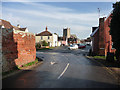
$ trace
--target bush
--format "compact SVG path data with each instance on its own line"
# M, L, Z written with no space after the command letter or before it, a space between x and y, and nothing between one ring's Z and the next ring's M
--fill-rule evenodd
M48 43L44 40L43 42L42 40L42 45L44 46L48 46Z
M41 48L41 44L39 43L37 43L36 46L36 48Z

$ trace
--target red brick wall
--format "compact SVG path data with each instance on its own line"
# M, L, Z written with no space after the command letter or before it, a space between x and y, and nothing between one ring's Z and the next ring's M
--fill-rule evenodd
M2 29L2 71L5 72L11 70L15 67L15 63L14 60L18 57L17 54L17 45L14 41L13 37L13 33L12 30L10 30Z
M109 27L111 19L111 15L105 20L104 24L105 36L105 55L107 55L107 52L114 52L115 54L115 49L112 48L112 38L109 32L110 31L110 27Z
M36 56L35 40L35 36L34 35L29 33L21 32L18 31L16 34L14 31L14 36L13 34L14 40L17 44L18 55L18 59L15 60L16 65L20 66L26 64L35 60Z
M99 53L99 36L98 38L99 34L99 31L97 31L92 39L93 43L92 42L93 50L93 54L96 55Z
M109 16L109 18L108 16L106 20L104 17L99 19L99 55L107 55L107 52L115 52L115 49L112 49L112 38L109 32L110 29L109 24L110 26L111 16ZM102 48L102 49L101 50L101 48Z
M35 36L32 34L27 32L17 31L3 29L2 32L3 30L2 37L2 44L3 60L3 72L8 71L13 69L16 65L20 67L21 66L30 62L34 61L36 57L35 41Z

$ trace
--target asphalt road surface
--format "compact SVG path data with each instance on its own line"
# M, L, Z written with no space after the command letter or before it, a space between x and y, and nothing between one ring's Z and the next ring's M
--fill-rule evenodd
M6 78L1 81L3 82L2 84L3 88L118 88L118 81L117 77L110 73L105 67L94 61L88 59L83 56L86 54L87 54L88 50L90 47L86 47L85 49L72 50L68 50L66 46L62 47L58 47L52 50L40 51L36 53L37 56L43 59L43 64L42 64L31 70L25 70L22 72Z

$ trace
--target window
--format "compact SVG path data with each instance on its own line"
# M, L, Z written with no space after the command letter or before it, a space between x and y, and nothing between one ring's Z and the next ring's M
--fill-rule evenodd
M42 35L41 37L41 41L43 39Z
M50 39L49 35L48 38L49 39Z
M115 49L113 43L112 41L112 49Z

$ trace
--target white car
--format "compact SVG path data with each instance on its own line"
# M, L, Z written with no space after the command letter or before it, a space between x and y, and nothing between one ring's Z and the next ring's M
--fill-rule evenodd
M74 49L78 49L78 45L70 45L68 48L68 49L73 50Z

